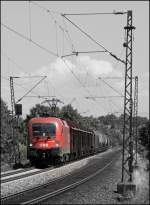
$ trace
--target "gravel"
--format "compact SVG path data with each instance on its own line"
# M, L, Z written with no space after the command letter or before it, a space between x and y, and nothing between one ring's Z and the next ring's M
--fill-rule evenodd
M93 158L98 157L96 156L102 157L106 154L112 152L113 152L113 150L109 150L104 153L100 153L100 154L83 159L79 161L74 162L70 164L65 165L61 167L42 173L31 176L13 181L14 182L10 182L2 183L1 186L1 197L9 196L10 195L21 192L22 191L27 190L34 187L47 183L47 181L49 181L62 176L69 174L74 171L84 166Z
M121 195L117 193L117 183L120 181L121 177L121 157L119 157L114 164L111 164L109 168L105 170L95 177L82 185L79 186L75 188L68 192L66 192L58 196L52 198L42 203L43 204L149 204L149 188L148 184L149 178L149 174L147 171L146 173L142 175L141 183L137 183L137 191L135 197L134 197L129 200L121 200ZM142 174L143 170L142 171L138 174Z
M117 184L121 178L121 155L115 162L110 165L109 169L106 169L98 175L87 182L73 189L58 196L56 196L42 203L43 204L149 204L149 173L144 170L143 163L140 169L138 169L138 173L135 174L135 182L137 185L137 191L135 197L130 200L126 200L122 201L121 196L117 192ZM114 151L115 150L108 150L107 152L98 154L99 155L89 157L55 169L49 171L25 178L1 184L1 197L7 196L16 193L20 192L24 190L27 190L36 186L47 183L47 181L57 178L70 173L86 165L94 158L101 158L105 155ZM140 164L141 166L141 161Z

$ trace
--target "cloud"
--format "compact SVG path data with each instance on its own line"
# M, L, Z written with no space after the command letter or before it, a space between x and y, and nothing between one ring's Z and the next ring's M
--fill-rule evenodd
M46 75L48 80L49 85L50 89L52 84L55 88L56 92L59 91L64 96L68 97L77 95L84 96L88 94L82 86L86 86L89 90L88 86L95 86L97 78L99 77L115 75L120 75L119 71L114 70L111 63L103 60L99 60L92 58L89 56L77 56L74 61L70 61L72 60L58 58L53 62L48 65L43 66L39 69L36 71L35 75ZM42 88L38 90L42 92L44 92Z
M113 72L113 68L111 64L110 63L106 61L93 59L88 56L81 56L77 57L75 62L73 63L69 60L63 60L59 58L58 58L48 66L44 66L38 70L36 74L41 75L47 75L49 79L53 79L53 81L57 81L57 83L59 78L59 84L61 80L63 83L64 81L67 83L66 79L68 80L74 75L80 78L85 77L86 74L88 73L91 77L95 79L99 76L105 74L103 75L107 75L112 72Z
M111 73L113 71L113 67L112 66L109 62L101 60L92 59L88 56L80 56L78 57L77 58L77 67L80 68L80 72L85 72L85 70L89 72L93 77L98 77L99 75L106 74L104 75Z
M100 86L96 86L96 82L98 79L98 77L119 75L120 73L114 69L111 63L106 61L92 58L88 56L78 56L72 62L71 60L58 58L56 59L48 65L44 65L40 68L35 71L32 75L47 76L47 81L49 89L47 89L46 81L45 80L36 87L33 91L39 95L51 95L55 96L60 99L66 104L72 101L75 96L78 101L78 105L76 108L81 112L89 109L92 114L92 109L97 109L94 104L90 101L84 98L89 95L94 96L103 95L107 91L107 95L111 94L112 90L104 84ZM34 98L28 98L28 104L25 105L27 111L27 106L31 108L29 101L35 104L42 100ZM33 87L38 80L34 79L31 83L28 84L29 88ZM102 113L104 105L99 107L99 103L97 103L101 113Z

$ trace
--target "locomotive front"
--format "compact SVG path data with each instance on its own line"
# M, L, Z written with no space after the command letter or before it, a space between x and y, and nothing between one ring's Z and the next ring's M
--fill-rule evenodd
M49 118L33 118L29 121L28 126L28 158L31 162L33 164L41 163L43 162L48 163L52 161L55 157L59 156L61 149L61 136L62 128L61 124L57 118L47 117Z

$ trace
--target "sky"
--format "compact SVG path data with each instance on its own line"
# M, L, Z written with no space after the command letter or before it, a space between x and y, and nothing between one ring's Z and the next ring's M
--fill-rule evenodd
M14 91L16 103L20 98L23 109L23 118L28 114L30 109L38 103L44 104L44 99L36 96L53 96L63 102L57 105L61 107L69 103L83 115L88 116L92 115L95 117L112 113L118 115L123 112L124 98L124 84L125 68L124 64L116 60L106 52L97 52L89 53L89 51L105 51L102 47L92 41L60 14L91 13L111 13L115 11L123 11L132 10L133 14L133 24L136 28L133 33L133 76L138 76L139 81L138 94L138 115L145 117L149 116L149 1L51 1L2 1L1 5L1 97L7 103L9 110L11 108L9 76L21 77L19 78L14 78ZM105 14L99 15L66 15L69 19L81 28L97 42L110 52L111 52L121 59L125 61L125 49L122 44L125 42L125 35L124 26L126 26L127 20L126 14L122 15ZM77 55L65 56L72 54L73 51L80 52L84 52ZM29 93L28 93L37 83L38 85ZM133 94L134 92L134 79L133 81ZM47 76L43 81L42 76ZM122 77L117 79L111 77Z

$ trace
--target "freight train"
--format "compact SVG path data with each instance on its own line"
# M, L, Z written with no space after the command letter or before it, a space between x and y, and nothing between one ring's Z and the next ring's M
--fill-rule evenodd
M82 129L78 126L73 123L54 117L40 117L38 118L32 118L28 123L28 147L27 156L31 163L36 166L41 164L58 163L64 162L71 161L75 159L82 158L105 150L109 148L110 144L110 140L104 135L91 131Z

